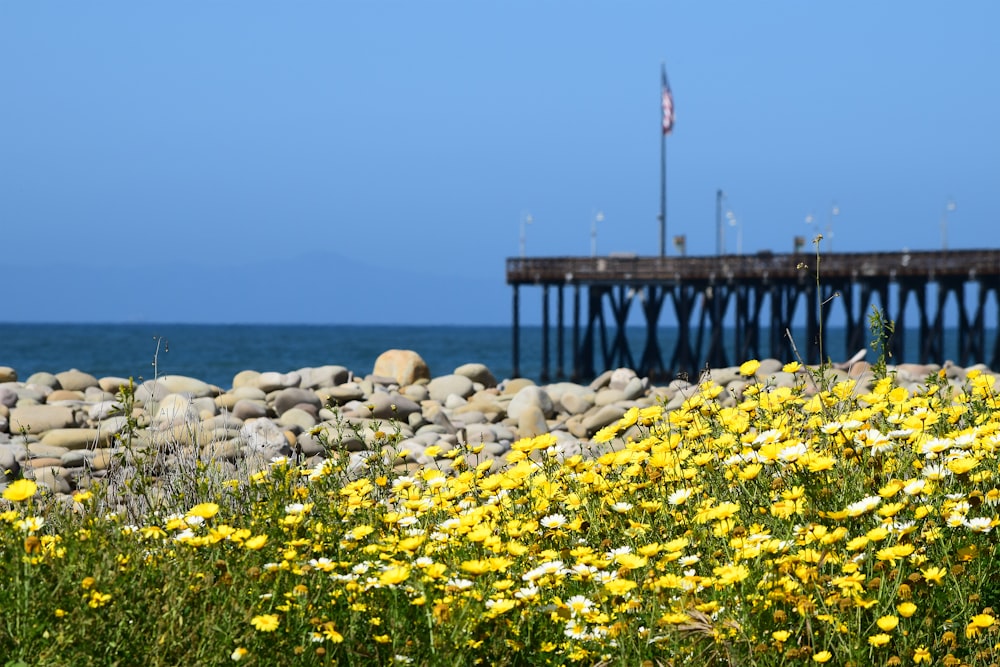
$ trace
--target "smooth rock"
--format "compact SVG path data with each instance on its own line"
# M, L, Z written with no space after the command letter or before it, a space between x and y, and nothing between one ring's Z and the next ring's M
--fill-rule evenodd
M11 382L16 382L18 376L16 371L14 368L7 366L0 366L0 383Z
M351 401L359 401L365 399L365 392L358 384L351 382L332 387L327 387L316 390L316 393L324 404L332 403L338 405L343 405Z
M16 406L10 410L9 427L11 433L19 433L23 430L29 433L38 434L52 429L69 427L75 425L74 411L70 407L41 405Z
M263 372L257 377L256 386L266 393L289 388L299 387L301 380L301 376L296 372L285 373L271 372Z
M350 376L350 372L346 367L338 365L328 365L319 367L299 369L298 372L301 378L301 388L314 389L339 385L349 380Z
M61 494L68 494L72 492L73 488L70 482L71 478L69 471L65 467L59 466L47 466L35 470L34 473L35 480L38 484L46 486L54 493Z
M55 376L58 381L60 388L70 391L82 391L90 387L94 387L98 386L98 381L96 377L88 373L83 372L77 369L70 369L70 370L58 373Z
M129 378L125 378L113 376L107 376L99 379L98 381L98 385L103 391L117 395L122 388L128 388L130 384Z
M235 375L232 381L232 389L234 389L245 387L251 387L256 388L258 378L262 374L258 371L252 370L244 370Z
M248 399L240 399L234 406L231 412L234 417L241 420L245 420L266 417L268 410L267 404L263 401L252 400Z
M40 387L47 387L51 389L56 389L61 388L58 379L54 374L46 372L37 372L28 377L24 382L25 385L32 385Z
M459 375L467 377L474 382L481 384L485 387L490 388L497 386L497 380L487 366L481 363L467 363L456 368L453 373Z
M428 366L421 356L416 351L399 349L391 349L384 352L376 359L373 370L373 375L393 378L400 386L413 384L420 380L430 380L431 376Z
M627 410L619 405L606 405L586 415L580 424L589 438L600 429L620 419Z
M431 379L427 386L431 399L437 401L444 402L450 395L456 395L464 398L470 396L474 393L473 381L467 376L455 374L441 376Z
M296 387L291 387L277 391L274 395L269 398L276 413L280 415L284 413L296 405L301 404L313 405L318 411L323 406L323 402L313 390Z
M103 446L107 444L112 434L107 431L89 428L59 428L46 431L41 437L41 443L47 445L66 448L68 450L82 449L98 445Z
M507 416L512 419L519 420L522 412L530 406L536 406L546 418L550 417L554 412L554 406L552 400L543 388L532 385L524 387L514 395L507 407Z
M276 423L284 427L296 426L304 430L310 429L316 425L317 421L316 417L303 409L297 408L291 408L280 415Z
M188 395L172 393L160 400L159 405L154 417L154 421L159 424L170 425L200 421L199 411Z
M8 408L12 408L17 404L18 398L18 393L15 387L7 386L0 386L0 405Z

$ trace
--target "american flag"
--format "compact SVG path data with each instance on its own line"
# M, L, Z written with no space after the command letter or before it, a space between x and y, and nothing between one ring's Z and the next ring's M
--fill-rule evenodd
M673 98L666 72L665 67L661 68L662 80L662 128L664 136L672 132L674 122L674 111Z

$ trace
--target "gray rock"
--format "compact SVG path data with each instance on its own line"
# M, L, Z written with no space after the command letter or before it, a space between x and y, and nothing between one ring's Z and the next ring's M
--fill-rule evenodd
M554 406L552 400L544 389L536 386L526 386L516 393L508 405L507 410L507 416L512 419L519 420L522 412L530 406L536 406L546 418L550 416L554 413Z
M582 421L581 425L589 438L600 429L620 419L627 410L619 405L606 405L586 415Z
M475 383L481 384L485 387L495 387L497 383L496 379L488 367L480 363L468 363L458 367L454 371L454 375L461 375L467 377Z
M463 375L452 374L437 377L432 379L427 386L431 400L443 402L451 395L456 395L464 398L470 396L474 393L473 381L470 378Z
M260 401L245 399L240 399L234 406L231 412L234 417L241 420L245 420L266 417L268 409L266 403Z
M259 375L256 379L256 387L267 393L288 388L299 387L301 383L301 376L296 372L287 373L265 372Z
M313 390L296 387L290 387L276 392L271 398L272 404L276 413L280 415L299 404L305 404L314 406L318 410L323 407L323 402Z
M322 387L330 387L342 384L348 381L350 377L350 372L346 367L337 365L329 365L320 367L299 369L298 373L301 375L301 388L316 389Z

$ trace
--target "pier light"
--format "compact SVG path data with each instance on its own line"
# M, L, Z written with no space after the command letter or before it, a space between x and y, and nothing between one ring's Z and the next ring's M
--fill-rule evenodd
M834 219L840 214L839 206L834 202L831 206L826 232L828 241L829 251L833 252L833 239L834 235L833 228Z
M726 213L726 218L730 227L736 228L736 255L742 255L742 226L732 210L728 210Z
M598 211L593 220L591 226L591 256L596 258L597 252L597 224L604 221L604 215L602 211Z
M948 220L949 213L954 212L957 206L953 198L949 198L942 216L941 223L941 228L942 250L948 250L947 232Z
M526 253L526 226L533 223L533 218L531 214L524 214L522 213L520 221L519 252L521 258L524 258Z

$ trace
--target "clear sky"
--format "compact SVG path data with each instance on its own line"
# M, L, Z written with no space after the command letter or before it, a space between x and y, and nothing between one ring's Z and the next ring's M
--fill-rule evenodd
M528 256L590 255L592 223L598 211L597 252L659 253L660 65L665 62L674 94L677 126L668 139L668 236L686 234L689 255L716 253L715 192L721 188L738 224L725 230L728 252L791 251L794 237L832 228L832 251L940 249L945 214L950 248L996 247L1000 217L1000 38L1000 4L989 0L954 2L559 2L542 0L495 2L265 2L222 0L211 2L7 2L0 4L0 201L4 276L3 321L120 321L507 324L512 293L505 283L505 258L517 255L523 217ZM539 320L526 294L523 320Z

